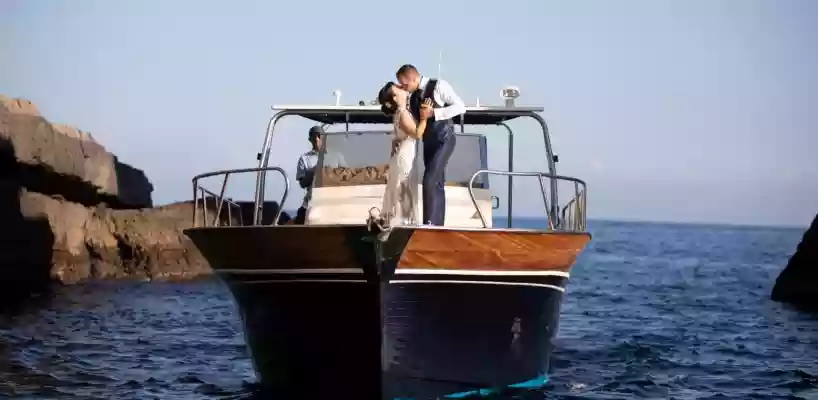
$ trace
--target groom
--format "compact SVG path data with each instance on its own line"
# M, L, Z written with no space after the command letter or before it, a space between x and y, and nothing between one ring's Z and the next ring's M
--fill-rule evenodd
M423 178L423 224L444 226L446 204L445 197L445 169L455 146L456 138L454 127L453 118L464 113L466 109L464 103L447 82L443 80L421 76L414 66L407 64L400 67L396 74L397 79L403 88L411 93L409 108L416 120L420 119L421 115L428 118L426 130L423 135L423 147L425 171ZM421 110L421 103L428 98L432 99L433 108Z

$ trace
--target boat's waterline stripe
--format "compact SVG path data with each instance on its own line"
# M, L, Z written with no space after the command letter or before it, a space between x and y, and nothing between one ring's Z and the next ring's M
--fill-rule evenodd
M423 269L399 268L394 271L396 275L408 274L415 275L463 275L486 276L550 276L569 277L569 273L562 271L548 271L502 270L463 270L441 269Z
M395 280L388 282L391 284L466 284L489 285L512 286L519 286L545 288L564 292L564 288L555 285L535 283L519 282L480 281L452 280ZM263 284L286 283L367 283L367 280L345 279L279 279L277 280L262 280L238 282L232 284Z
M454 275L465 276L469 275L476 276L555 276L568 278L570 273L562 271L535 271L513 270L506 271L500 270L464 270L442 269L421 269L399 268L395 270L395 275ZM359 268L321 268L305 269L218 269L216 273L227 274L246 274L250 275L257 274L271 274L292 275L303 274L307 275L320 274L349 274L360 275L364 273L363 269Z
M360 275L364 273L362 268L317 268L315 269L218 269L216 273L227 274L284 274L288 275L303 274L355 274Z
M497 394L501 391L495 389L479 389L475 390L451 394L443 396L444 399L463 399L473 397L485 397ZM547 384L549 380L547 376L543 376L516 384L508 385L507 388L534 389L538 389L542 388ZM398 400L397 398L392 400Z
M237 282L233 284L259 284L282 283L367 283L367 280L356 280L346 279L348 280L340 279L333 280L309 279L286 279L282 280L259 280L255 281Z
M469 284L490 285L513 286L520 286L533 287L546 288L559 291L564 293L564 288L555 285L535 283L519 282L482 281L451 280L394 280L389 282L392 284L437 284L441 283L446 284Z

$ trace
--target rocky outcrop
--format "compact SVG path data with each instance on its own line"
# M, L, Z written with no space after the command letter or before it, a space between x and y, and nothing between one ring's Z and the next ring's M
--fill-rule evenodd
M91 279L117 278L160 279L180 279L209 274L209 266L181 230L192 226L193 205L190 201L153 208L151 198L153 187L143 172L122 162L93 139L90 134L65 125L53 124L44 119L30 101L0 97L0 291L16 291L27 292L54 282L73 283ZM239 201L237 210L223 208L219 220L239 225L242 219L252 220L253 204ZM211 222L216 214L217 202L211 199L206 204ZM278 204L269 204L265 206L265 217L273 215ZM200 212L200 222L205 216Z
M803 309L818 311L818 214L805 233L795 252L782 272L777 279L771 295L772 300L791 304Z
M16 176L31 190L46 194L61 196L67 200L86 205L105 203L117 208L150 207L153 187L143 172L119 161L116 157L95 141L90 134L62 124L51 124L39 114L35 106L28 101L0 96L0 140L9 142L17 163Z
M116 210L102 206L90 208L71 202L23 190L20 197L22 214L25 219L47 221L54 238L51 267L49 273L51 279L64 283L73 283L89 279L120 278L155 279L176 279L193 277L210 273L208 265L180 232L191 225L192 207L191 203L180 203L152 209Z

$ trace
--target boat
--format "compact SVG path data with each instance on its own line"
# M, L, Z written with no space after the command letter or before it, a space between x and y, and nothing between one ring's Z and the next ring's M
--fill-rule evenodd
M260 384L284 398L416 399L461 398L514 390L538 389L546 386L562 300L571 268L591 237L586 228L586 184L580 179L558 175L543 108L514 105L520 89L504 88L504 106L470 106L456 119L457 144L446 171L446 218L443 226L394 226L382 231L367 223L370 209L379 207L385 186L391 139L391 119L376 105L309 105L273 106L256 167L205 173L194 177L194 226L184 231L232 293L242 320L245 337ZM279 121L286 117L300 117L326 126L305 225L279 224L282 207L269 207L265 197L269 177L281 176L279 205L285 204L291 186L285 169L270 164L270 151ZM537 122L544 137L544 171L526 172L513 170L515 135L508 122L527 117ZM513 184L525 180L543 199L542 226L535 228L513 227ZM224 195L230 177L243 173L256 174L251 219L222 218L237 203ZM509 146L507 170L488 169L487 135L466 132L466 128L493 127L505 130ZM494 222L501 195L490 190L491 176L508 181L505 221ZM222 182L219 190L205 189L201 180L215 177ZM422 173L422 155L417 155L415 173ZM566 186L571 196L564 202L558 201Z

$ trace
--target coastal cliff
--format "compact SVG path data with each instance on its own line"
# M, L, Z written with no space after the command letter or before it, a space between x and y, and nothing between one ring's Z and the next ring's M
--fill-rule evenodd
M800 308L818 311L818 215L816 215L788 263L777 279L771 295L772 300L791 304Z
M122 162L98 143L90 134L65 125L51 123L41 116L35 106L27 100L13 99L0 95L0 290L29 291L55 282L74 283L90 279L111 278L168 279L192 277L211 273L207 263L181 231L191 225L192 203L184 202L154 208L152 202L153 186L142 171Z

